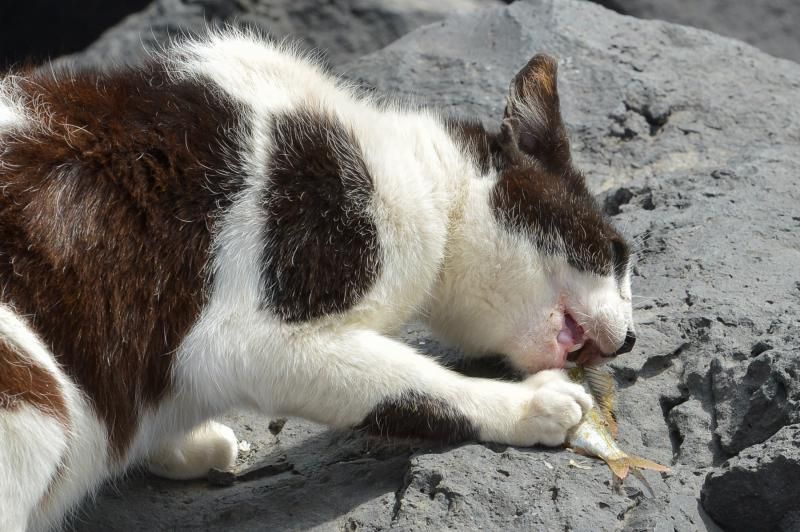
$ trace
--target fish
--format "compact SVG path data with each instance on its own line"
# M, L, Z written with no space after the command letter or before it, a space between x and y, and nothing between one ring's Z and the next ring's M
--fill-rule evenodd
M580 423L568 432L564 446L579 454L602 459L608 466L613 474L612 479L613 486L618 489L630 473L642 482L652 495L653 490L640 471L643 469L669 473L671 468L650 460L624 452L617 442L618 425L614 413L616 391L613 377L598 367L592 366L576 366L568 370L569 377L572 381L586 386L595 400L595 406L586 413Z

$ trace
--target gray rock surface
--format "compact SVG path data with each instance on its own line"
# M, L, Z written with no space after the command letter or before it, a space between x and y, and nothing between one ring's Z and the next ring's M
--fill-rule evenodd
M771 54L800 62L800 32L796 31L800 23L800 2L794 0L598 0L590 0L624 14L649 19L659 19L694 26L737 38L754 45Z
M453 17L409 34L383 50L340 67L345 76L404 98L431 102L447 112L478 116L491 126L501 117L508 80L535 52L547 52L559 57L562 104L577 163L620 228L640 245L634 280L639 338L635 351L610 364L619 386L620 442L626 450L673 466L670 475L645 474L656 493L653 498L632 478L619 494L612 491L607 467L565 451L471 444L445 448L420 447L367 440L356 434L339 434L293 419L275 437L258 416L236 415L228 419L253 449L243 454L239 479L227 487L168 482L139 474L107 491L83 512L77 530L255 529L384 530L498 529L629 530L719 530L701 503L701 489L707 484L703 503L720 523L741 508L740 493L758 493L769 499L773 520L754 523L758 529L797 530L796 501L772 495L773 485L764 483L796 443L800 341L800 186L800 65L769 56L743 43L686 27L619 16L593 4L571 0L532 0ZM424 330L411 325L404 338L430 355L452 358L452 352L428 338ZM800 477L786 476L786 489L799 489Z
M763 444L754 445L724 464L721 469L710 474L705 483L702 493L703 504L714 518L728 530L735 531L767 530L780 527L786 530L798 530L795 525L800 524L800 443L800 423L783 428Z
M712 390L715 401L715 410L717 421L717 433L723 451L730 455L734 455L751 445L766 440L782 427L790 423L800 423L800 358L795 344L793 351L776 350L772 349L761 354L754 354L770 345L763 342L745 356L749 359L737 360L731 363L718 356L713 360L711 370Z
M304 46L324 51L326 59L332 64L338 64L377 50L419 26L437 21L448 15L495 3L499 5L499 0L438 0L434 3L423 0L335 0L327 2L316 0L156 0L144 10L129 17L103 34L100 39L86 50L64 59L78 64L105 67L115 64L136 62L147 56L147 50L157 49L171 38L186 33L202 32L207 27L229 25L257 28L279 39L289 36L299 39Z

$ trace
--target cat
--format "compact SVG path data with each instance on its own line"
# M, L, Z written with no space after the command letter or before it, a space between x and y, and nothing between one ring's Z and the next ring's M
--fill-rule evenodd
M477 121L450 118L427 108L382 100L346 84L294 47L230 28L174 43L143 65L105 73L44 67L7 75L0 82L0 531L45 530L58 527L86 495L133 464L146 462L155 474L176 479L203 477L211 467L230 468L238 455L235 434L212 419L235 408L253 408L267 415L293 416L383 436L451 442L477 440L523 446L559 444L592 404L592 398L563 375L567 360L595 364L631 349L635 340L631 302L631 253L625 239L605 218L573 162L559 107L556 60L537 54L511 81L501 128L491 132ZM518 382L473 378L455 373L392 336L410 319L423 319L435 334L474 357L501 352L526 379Z

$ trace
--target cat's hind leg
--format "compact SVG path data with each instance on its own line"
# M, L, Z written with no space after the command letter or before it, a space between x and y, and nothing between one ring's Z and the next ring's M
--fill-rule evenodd
M25 326L6 308L0 305L0 531L24 531L32 527L31 520L35 512L39 513L57 477L67 449L69 417L67 404L60 381L52 365L37 359L45 355L41 353L31 353Z
M23 532L29 529L31 520L38 507L45 503L52 486L58 475L67 444L65 427L60 420L51 414L42 412L38 407L30 404L21 404L12 408L0 407L0 530L12 532ZM0 398L4 394L0 390Z
M238 453L238 441L233 431L229 427L213 421L209 421L196 428L176 442L165 444L156 449L149 457L148 468L151 473L164 478L182 480L204 478L210 469L230 470L235 463Z
M38 531L58 528L69 511L108 476L107 453L107 434L87 400L56 362L54 357L29 326L8 305L0 304L0 530L4 532L21 530Z

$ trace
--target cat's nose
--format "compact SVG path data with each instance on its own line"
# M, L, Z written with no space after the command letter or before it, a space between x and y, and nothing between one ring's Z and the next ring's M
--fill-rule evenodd
M636 340L636 336L633 330L628 330L623 344L613 355L618 355L630 352L633 348L635 344Z

